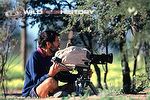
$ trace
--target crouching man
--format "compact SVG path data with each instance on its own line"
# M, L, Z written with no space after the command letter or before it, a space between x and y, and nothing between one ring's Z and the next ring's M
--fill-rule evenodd
M51 60L55 53L59 48L60 43L59 40L59 34L53 31L45 31L40 34L38 38L38 42L39 46L38 49L31 54L27 62L25 69L25 75L24 86L22 92L22 96L25 97L31 97L44 98L50 96L52 96L60 91L62 91L62 93L66 92L67 94L72 92L74 91L74 87L73 84L76 79L79 76L75 74L72 74L64 67L56 63L51 61ZM67 82L68 83L63 86L58 86L58 80L65 82ZM61 96L61 93L60 94Z

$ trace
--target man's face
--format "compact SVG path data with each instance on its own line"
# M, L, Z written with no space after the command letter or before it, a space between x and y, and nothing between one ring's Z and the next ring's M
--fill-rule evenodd
M48 52L46 53L49 55L54 55L57 50L58 52L60 45L60 41L58 36L56 36L55 41L53 43L47 42L47 47L46 47Z
M60 46L60 40L58 36L56 36L55 40L52 45L52 49L56 49L53 51L58 51Z

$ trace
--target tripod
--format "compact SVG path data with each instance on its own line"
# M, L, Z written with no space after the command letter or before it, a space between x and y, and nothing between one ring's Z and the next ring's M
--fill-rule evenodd
M76 67L78 72L80 76L81 77L77 78L77 80L75 82L75 89L76 87L75 91L76 89L76 94L79 95L84 95L84 93L85 87L89 86L91 90L92 90L95 95L98 95L98 92L93 84L90 80L90 74L89 76L90 71L89 73L90 69L90 67L88 66L81 66L83 67L79 66L81 67Z
M98 92L91 81L90 80L90 65L88 61L85 61L85 65L83 64L79 65L81 64L76 65L75 68L76 69L77 69L79 76L75 82L75 90L77 95L81 95L79 94L83 95L84 93L85 87L89 86L95 95L98 95ZM67 68L70 68L61 63L61 59L60 59L56 57L52 59L52 61L56 62Z

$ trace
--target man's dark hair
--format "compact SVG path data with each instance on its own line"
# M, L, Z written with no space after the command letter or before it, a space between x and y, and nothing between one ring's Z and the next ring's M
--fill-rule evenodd
M56 36L60 36L59 35L57 32L50 30L42 32L39 34L38 42L39 46L40 47L45 47L46 46L46 42L48 42L53 43L55 40Z

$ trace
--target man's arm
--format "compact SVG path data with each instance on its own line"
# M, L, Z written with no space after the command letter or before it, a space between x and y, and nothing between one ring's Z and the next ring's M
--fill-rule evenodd
M42 72L40 72L41 70L41 66L39 65L41 65L39 60L39 56L37 54L33 54L33 55L29 60L27 65L29 69L30 74L31 74L32 79L34 83L40 83L49 77L48 73L47 73L43 75L39 74Z

